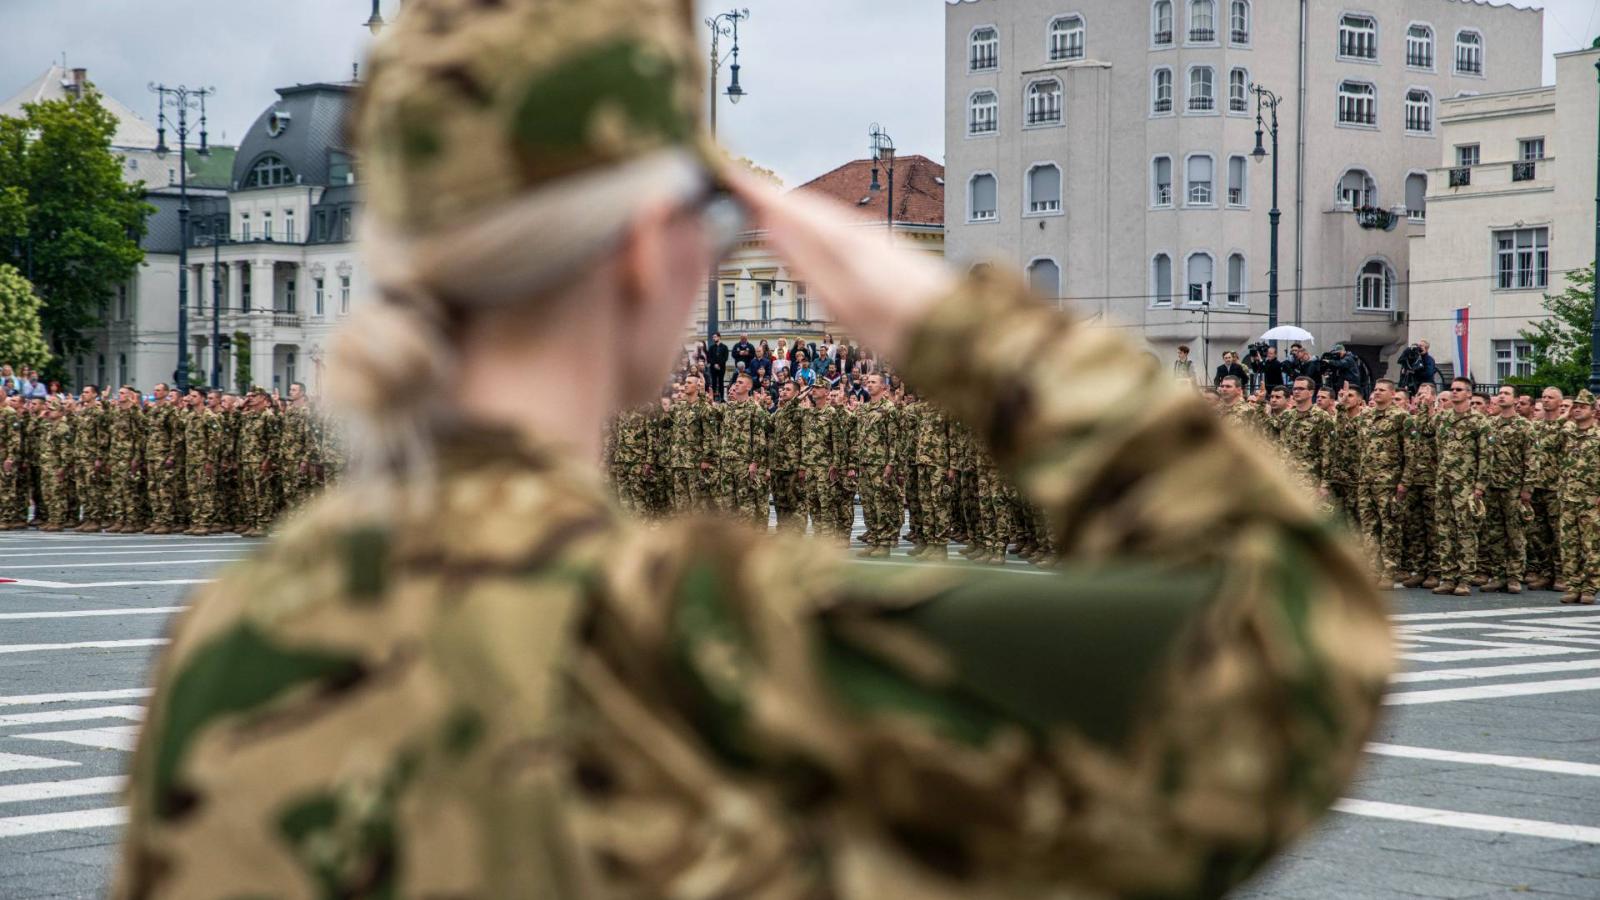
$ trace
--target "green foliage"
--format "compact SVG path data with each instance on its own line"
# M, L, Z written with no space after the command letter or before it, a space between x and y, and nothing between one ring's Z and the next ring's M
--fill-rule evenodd
M42 336L40 317L40 301L29 282L13 267L0 263L0 363L41 369L51 358L48 346Z
M235 364L235 384L238 391L242 393L248 391L252 386L253 374L251 370L251 344L249 335L242 331L235 331L232 336L232 345Z
M58 358L89 349L82 330L98 325L100 304L118 285L133 276L144 255L139 243L153 208L142 200L143 187L122 182L122 160L109 149L117 122L92 89L84 97L26 105L22 117L0 117L0 259L28 275L42 303L40 324Z
M1510 384L1534 388L1549 386L1559 387L1569 396L1588 385L1591 366L1591 334L1595 288L1595 266L1568 272L1568 287L1560 294L1546 294L1544 302L1549 317L1520 332L1520 336L1532 344L1535 369L1531 376L1508 379Z

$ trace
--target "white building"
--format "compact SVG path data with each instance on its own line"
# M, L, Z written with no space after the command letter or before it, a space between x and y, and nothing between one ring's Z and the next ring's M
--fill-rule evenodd
M144 182L151 185L176 184L178 179L175 156L159 157L154 151L158 144L157 128L114 97L101 93L101 104L116 118L117 126L112 138L112 150L124 159L123 178L129 184ZM68 69L60 65L54 65L0 104L0 116L19 118L24 115L23 105L81 97L89 84L88 69L81 67Z
M1429 340L1436 359L1454 375L1457 371L1456 309L1468 308L1468 374L1477 381L1499 383L1511 376L1532 374L1531 347L1518 336L1532 321L1544 318L1543 296L1567 289L1565 273L1594 261L1598 89L1595 68L1600 48L1557 55L1556 86L1454 99L1440 104L1441 154L1430 171L1427 225L1413 234L1412 336Z
M1208 332L1211 362L1266 328L1272 164L1250 161L1256 138L1255 83L1280 93L1280 322L1304 324L1323 346L1344 340L1378 372L1405 339L1408 305L1408 232L1425 218L1426 173L1440 156L1435 110L1441 100L1461 94L1528 88L1540 83L1542 12L1461 0L1366 0L1354 6L1317 0L1137 0L960 0L946 7L946 107L948 256L962 265L994 260L1029 272L1037 288L1060 297L1063 306L1141 335L1164 358L1180 342L1200 346ZM1210 285L1212 311L1204 317L1188 301L1190 284Z

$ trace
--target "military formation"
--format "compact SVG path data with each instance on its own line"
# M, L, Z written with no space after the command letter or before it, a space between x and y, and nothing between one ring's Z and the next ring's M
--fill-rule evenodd
M243 396L193 389L183 393L158 384L147 398L128 385L110 394L88 385L76 399L66 394L28 400L13 396L0 403L0 531L36 527L46 532L203 535L229 533L261 537L276 517L321 489L339 468L340 456L336 443L297 383L282 404L258 388Z
M951 544L963 544L960 555L977 562L1003 564L1010 554L1042 566L1055 555L1041 515L1000 474L989 452L967 427L902 385L891 389L880 374L865 377L865 400L841 389L782 382L774 409L742 374L728 388L727 402L713 402L699 377L689 374L669 387L657 405L625 412L613 421L606 439L606 469L622 504L631 512L650 519L713 511L743 516L763 526L775 516L779 532L812 532L846 544L855 535L865 544L861 557L885 557L904 539L913 557L949 559ZM864 531L853 535L857 502L863 514Z
M1303 484L1360 533L1380 587L1430 588L1436 594L1470 595L1475 587L1487 592L1555 589L1563 603L1593 604L1600 593L1600 431L1596 419L1596 399L1587 389L1568 400L1559 388L1546 388L1536 400L1505 386L1493 397L1475 393L1471 381L1457 378L1442 394L1429 383L1408 395L1389 380L1378 380L1368 399L1353 387L1318 395L1317 386L1304 377L1245 399L1239 379L1228 377L1220 385L1214 399L1223 418L1266 439Z

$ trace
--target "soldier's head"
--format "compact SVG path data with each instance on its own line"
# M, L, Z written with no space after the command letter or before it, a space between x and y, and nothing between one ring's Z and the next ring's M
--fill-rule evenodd
M791 381L786 381L779 384L778 389L778 395L780 403L787 405L793 402L796 395L796 385Z
M1237 402L1243 397L1243 384L1241 379L1234 375L1228 375L1221 379L1218 386L1218 393L1223 400L1230 404Z
M152 395L156 403L162 403L168 394L169 388L166 383L157 383L152 389Z
M1416 406L1431 408L1437 396L1437 390L1434 384L1430 382L1426 382L1418 385L1415 390Z
M81 401L85 403L90 403L98 400L99 396L99 391L97 387L93 385L86 385L81 389L80 396Z
M306 393L303 383L297 381L291 383L289 389L289 399L291 403L302 403L306 398Z
M1275 414L1283 411L1290 405L1289 388L1282 385L1275 385L1268 390L1267 401L1269 409Z
M1538 415L1538 408L1532 397L1527 395L1518 395L1515 399L1515 408L1517 415L1527 419L1536 419Z
M740 373L734 380L728 391L730 399L734 401L742 401L748 398L751 392L752 382L748 374Z
M1291 398L1296 408L1303 410L1310 409L1315 399L1315 383L1311 378L1304 376L1297 376L1292 383Z
M1508 393L1502 390L1497 392L1492 399L1492 409L1495 415L1505 418L1514 418L1517 414L1517 398L1514 393Z
M878 373L872 373L865 376L865 384L869 399L876 400L883 396L886 390L885 384L882 375Z
M1566 398L1560 402L1558 418L1568 418L1572 407L1574 406L1572 399Z
M832 397L829 391L819 385L810 389L809 394L812 397L814 405L818 408L826 408L831 405Z
M1541 393L1540 403L1547 419L1554 419L1561 413L1564 399L1564 393L1559 387L1551 386L1543 389Z
M118 391L118 404L126 407L133 406L137 404L139 397L138 393L131 385L122 385Z
M701 379L697 376L690 376L685 379L683 386L683 399L690 401L698 399L701 387Z
M1178 359L1182 361L1187 359L1191 350L1187 345L1179 345L1176 350Z
M1361 408L1365 401L1359 390L1353 387L1347 386L1340 390L1338 404L1347 412L1353 412Z
M1379 409L1387 409L1396 402L1396 384L1390 379L1379 379L1374 384L1372 398L1375 407Z
M1327 412L1332 413L1336 412L1338 405L1338 399L1332 391L1323 391L1317 395L1316 404L1317 406Z
M1455 378L1451 383L1449 395L1451 405L1461 412L1468 412L1473 396L1473 386L1471 380L1464 378Z
M1399 408L1409 410L1411 406L1411 395L1405 390L1396 388L1394 391L1393 404Z
M1571 404L1568 414L1568 419L1581 426L1586 426L1593 418L1595 414L1595 397L1591 392L1585 389L1578 392Z

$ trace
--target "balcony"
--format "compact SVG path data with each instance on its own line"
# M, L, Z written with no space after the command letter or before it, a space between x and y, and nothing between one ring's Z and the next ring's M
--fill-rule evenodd
M1231 43L1238 45L1248 44L1250 40L1250 34L1248 30L1240 30L1236 29L1231 31L1230 36Z
M1339 119L1340 124L1372 127L1376 125L1376 118L1375 111L1355 109L1348 109L1341 112Z
M1062 124L1061 111L1057 108L1052 110L1030 110L1026 117L1026 126L1031 127Z
M1449 171L1448 182L1448 186L1452 188L1466 187L1471 185L1471 167L1461 166L1459 167L1452 167Z
M1358 224L1362 229L1390 231L1397 225L1399 218L1389 210L1370 206L1365 206L1354 209Z
M1189 36L1188 40L1192 43L1211 43L1216 41L1216 30L1207 28L1194 28L1189 30Z
M1158 31L1154 33L1153 38L1154 45L1159 46L1167 46L1172 44L1174 36L1170 29L1165 31Z
M302 327L303 323L303 319L301 315L296 312L284 311L274 311L272 315L272 319L274 327L296 328Z
M1198 96L1189 98L1187 107L1190 112L1212 112L1215 108L1215 103L1213 98L1206 96Z
M1457 60L1456 67L1457 74L1464 74L1478 76L1483 75L1483 65L1481 60Z
M977 72L995 70L998 66L998 55L996 51L975 51L970 60L970 71Z
M1513 162L1511 168L1511 182L1527 182L1535 180L1537 173L1537 161L1527 161Z

